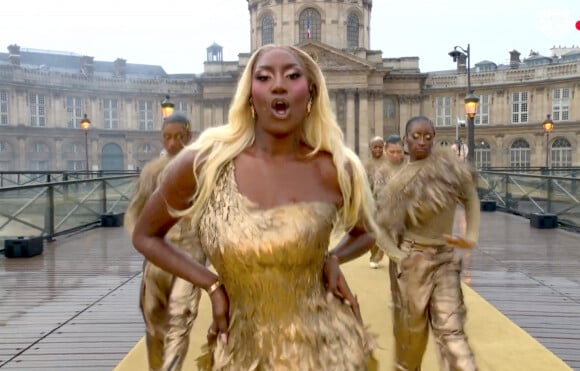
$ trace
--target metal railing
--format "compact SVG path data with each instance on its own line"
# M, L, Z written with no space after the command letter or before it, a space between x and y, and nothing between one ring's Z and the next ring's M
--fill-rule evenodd
M41 236L49 241L59 235L70 233L80 229L101 224L101 215L123 213L126 209L129 203L134 182L139 176L136 172L134 175L125 175L91 178L76 180L42 182L41 184L32 184L0 188L0 240L15 236L36 237Z
M134 183L138 177L138 173L124 175L100 177L95 173L93 178L87 177L86 172L78 172L84 179L53 181L53 174L45 174L34 185L31 177L26 185L12 186L0 188L0 240L10 237L22 236L35 237L41 236L47 240L88 227L100 225L102 214L123 213L129 204ZM561 225L580 230L580 178L569 176L548 176L515 172L479 170L478 190L480 198L486 200L495 200L499 209L505 211L528 217L535 213L556 214Z
M84 171L31 171L27 172L19 171L0 171L0 188L7 187L16 186L31 185L72 180L83 180L95 178L100 178L109 176L130 175L138 175L140 171L136 170L132 171L128 170L117 171L113 170Z
M533 213L548 214L555 214L558 218L558 222L564 226L580 230L580 179L570 176L563 176L541 175L500 171L480 170L479 174L478 189L481 199L495 200L498 207L502 210L524 216L529 218Z
M502 172L522 174L539 175L547 175L565 177L573 177L571 178L580 177L580 167L552 167L548 168L544 167L488 167L486 168L480 169L481 171L498 172Z

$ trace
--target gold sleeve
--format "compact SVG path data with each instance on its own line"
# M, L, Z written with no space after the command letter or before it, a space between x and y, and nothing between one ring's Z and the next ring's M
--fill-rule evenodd
M466 197L464 203L465 212L466 220L466 238L476 243L478 242L479 235L480 221L480 201L477 192L475 184L472 182L468 182L465 186L464 190Z

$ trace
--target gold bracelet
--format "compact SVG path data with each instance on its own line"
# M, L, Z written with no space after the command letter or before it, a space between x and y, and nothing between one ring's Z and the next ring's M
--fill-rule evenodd
M221 283L218 278L207 290L208 295L211 296L214 292L220 288L221 284Z

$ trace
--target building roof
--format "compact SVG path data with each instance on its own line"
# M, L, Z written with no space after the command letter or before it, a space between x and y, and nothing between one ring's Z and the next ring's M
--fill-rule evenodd
M74 53L21 48L20 51L20 66L24 68L37 69L68 73L79 73L81 70L81 60L88 57ZM157 65L153 65L125 63L125 75L136 77L167 77L168 75L162 67ZM93 70L95 75L99 75L110 76L115 75L115 62L99 61L93 60ZM0 53L0 65L10 64L9 57L9 53Z

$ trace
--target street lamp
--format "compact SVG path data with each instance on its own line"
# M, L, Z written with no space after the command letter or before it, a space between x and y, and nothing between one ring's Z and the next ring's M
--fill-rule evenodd
M85 137L85 151L86 169L88 175L89 168L89 164L88 143L88 129L89 131L91 125L91 121L88 118L86 113L85 113L83 118L80 123L80 128L84 131Z
M546 171L549 167L549 136L552 131L554 127L554 124L550 117L550 114L548 114L546 120L542 123L542 127L544 132L546 135L546 146L545 163Z
M161 106L162 113L163 119L167 118L169 116L173 113L174 109L174 103L170 101L170 96L166 95L164 100L162 101Z
M462 60L465 58L467 65L467 93L464 101L466 114L468 118L467 131L467 139L468 143L467 145L468 149L467 156L468 161L472 163L474 162L474 150L475 145L474 126L474 120L477 110L479 99L473 92L471 88L470 67L470 63L471 59L470 54L470 44L468 44L467 49L465 49L459 46L455 46L453 50L448 53L456 63L458 59Z

